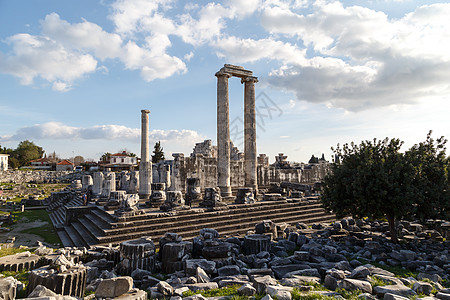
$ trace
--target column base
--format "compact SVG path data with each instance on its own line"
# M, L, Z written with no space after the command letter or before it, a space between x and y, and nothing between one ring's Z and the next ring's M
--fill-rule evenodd
M232 197L232 195L231 186L226 186L228 187L219 187L220 191L222 197Z
M139 199L146 200L148 200L150 198L150 194L139 194Z

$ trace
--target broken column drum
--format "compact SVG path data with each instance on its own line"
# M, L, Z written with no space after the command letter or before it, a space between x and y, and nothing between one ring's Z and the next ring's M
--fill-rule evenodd
M244 148L244 156L245 186L257 191L257 161L256 138L256 120L255 97L255 83L259 81L254 77L252 71L246 70L242 67L226 64L215 75L217 78L217 140L218 147L217 172L218 187L220 188L222 197L227 197L231 196L230 171L230 136L228 78L233 76L241 78L241 83L245 83L244 92L244 139L245 143Z
M141 161L139 167L139 194L140 198L144 199L148 199L151 194L152 172L152 164L150 160L149 149L149 116L150 110L141 110L141 122L142 120L141 129Z
M31 293L38 284L46 287L56 293L63 295L69 295L77 297L83 297L86 283L86 275L87 271L85 266L80 265L76 265L69 261L64 255L61 255L48 266L32 270L29 276L29 283L27 289L27 294Z
M150 237L142 237L139 239L124 242L120 244L120 254L124 261L120 264L122 273L130 275L133 270L139 269L146 270L152 272L155 270L155 263L156 259L155 254L155 245Z

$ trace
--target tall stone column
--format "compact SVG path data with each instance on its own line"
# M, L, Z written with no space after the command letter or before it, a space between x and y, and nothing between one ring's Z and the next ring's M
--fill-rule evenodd
M241 82L245 84L244 89L244 156L245 186L252 188L256 192L258 188L257 181L257 160L256 137L256 121L255 98L255 83L258 82L257 77L249 77L241 78Z
M228 78L232 76L224 72L219 71L215 74L218 79L217 84L217 142L218 146L217 165L217 184L220 189L222 198L232 196L230 180L230 139L229 116L229 107L228 84Z
M142 123L141 124L141 159L139 167L139 195L141 199L148 199L151 194L152 172L152 164L150 160L149 141L149 110L141 110Z

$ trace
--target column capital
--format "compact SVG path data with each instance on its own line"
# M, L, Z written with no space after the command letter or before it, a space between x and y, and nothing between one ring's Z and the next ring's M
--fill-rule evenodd
M224 76L228 78L232 77L232 75L231 74L226 72L222 69L217 72L215 74L216 77L220 77Z
M143 109L142 108L141 113L149 114L150 112L151 111L147 109Z
M258 78L253 76L249 76L241 78L241 83L250 82L256 83L258 82Z

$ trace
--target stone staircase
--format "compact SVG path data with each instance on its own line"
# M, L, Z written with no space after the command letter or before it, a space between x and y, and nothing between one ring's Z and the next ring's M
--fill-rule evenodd
M81 196L76 195L72 195L67 198L62 198L52 202L48 205L46 209L52 222L63 245L71 244L71 240L68 234L67 230L65 230L65 218L66 212L68 207L78 207L84 204L83 203ZM69 202L66 200L70 198Z
M150 236L156 242L167 232L174 232L182 236L184 240L190 240L199 234L199 230L203 228L212 228L218 231L221 236L244 234L250 230L254 230L255 225L264 220L271 220L276 223L288 223L293 225L299 221L308 224L324 222L328 223L335 220L335 216L325 211L319 201L307 201L280 200L276 201L263 201L251 204L229 204L227 209L212 211L207 211L203 209L194 209L168 213L158 212L147 210L145 214L124 218L119 218L111 213L96 206L92 206L89 213L84 214L74 222L58 231L64 246L84 246L116 244L127 240L136 239L142 236Z

